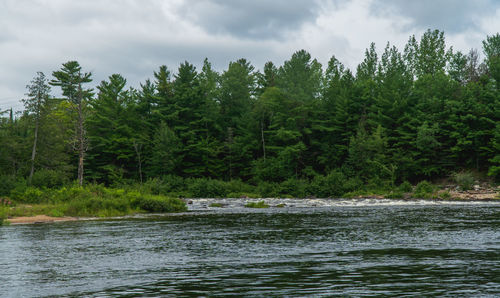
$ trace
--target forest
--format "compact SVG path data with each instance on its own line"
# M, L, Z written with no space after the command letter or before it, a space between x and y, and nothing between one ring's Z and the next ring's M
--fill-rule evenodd
M23 112L16 115L12 110L0 111L0 196L29 187L54 188L70 184L102 184L106 186L149 185L165 188L164 193L191 189L187 195L214 196L229 195L227 191L214 189L213 185L247 185L260 188L260 194L274 194L272 190L279 186L279 193L321 196L336 196L368 186L394 186L405 182L415 184L423 180L432 181L465 171L483 174L493 181L500 180L500 34L485 37L482 50L472 49L465 54L446 45L443 31L427 30L419 39L412 35L402 50L388 43L380 52L373 43L366 49L364 58L354 70L348 69L334 56L323 66L305 50L298 50L280 66L268 61L260 71L245 59L230 62L226 70L218 73L206 58L200 70L186 60L175 71L162 65L138 88L128 87L126 78L119 74L112 74L95 88L90 88L93 75L76 61L66 62L49 76L39 72L28 82ZM302 192L295 190L303 184Z

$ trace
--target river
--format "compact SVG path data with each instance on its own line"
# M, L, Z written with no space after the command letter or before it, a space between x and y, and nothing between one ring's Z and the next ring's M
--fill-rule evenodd
M30 225L16 225L0 227L0 297L87 296L93 297L202 296L232 295L251 296L365 296L369 295L448 296L500 296L500 202L462 203L418 201L360 200L267 200L270 205L286 204L285 208L251 209L243 207L247 200L241 199L212 200L195 199L189 206L190 212L172 215L138 216L129 218ZM211 202L221 202L225 208L209 208Z

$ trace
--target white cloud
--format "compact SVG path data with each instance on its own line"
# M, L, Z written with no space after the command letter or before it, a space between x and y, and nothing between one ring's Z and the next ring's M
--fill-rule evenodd
M279 65L289 58L295 50L306 49L325 66L332 54L353 70L363 58L365 50L373 40L381 52L388 41L402 49L410 34L419 35L427 28L424 23L426 18L417 18L411 14L394 8L392 0L352 0L278 1L271 5L265 5L268 1L246 1L224 2L220 0L198 0L194 1L178 0L94 0L78 1L56 0L2 0L0 4L0 88L0 110L13 106L18 109L23 106L16 102L24 96L26 86L38 70L49 76L65 62L71 60L78 60L85 70L94 72L95 85L113 73L120 73L134 86L138 86L163 64L174 70L185 60L199 66L206 56L218 70L224 70L229 62L243 57L248 59L257 68L262 68L265 62L270 60ZM460 29L446 35L448 44L465 51L472 47L480 48L482 39L500 27L498 9L496 15L490 14L479 21L478 25ZM490 0L481 0L482 4L487 5ZM195 8L188 12L189 5Z

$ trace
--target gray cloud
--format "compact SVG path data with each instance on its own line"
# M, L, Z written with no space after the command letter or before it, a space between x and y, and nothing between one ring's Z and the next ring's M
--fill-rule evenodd
M477 0L474 4L460 3L461 7L455 7L455 1L424 0L419 2L384 0L253 0L91 0L79 1L57 0L0 0L0 90L0 111L10 107L21 109L22 104L17 101L25 96L25 87L38 71L43 71L48 77L65 62L71 60L78 60L85 71L93 71L94 86L114 73L120 73L126 78L131 86L137 87L164 63L175 73L181 62L186 60L200 67L204 58L208 58L216 70L223 71L231 61L246 57L257 69L262 69L265 62L270 60L279 65L289 58L294 51L304 48L325 65L333 54L343 63L353 68L362 60L364 49L374 40L380 48L387 41L405 44L409 34L417 34L428 27L439 27L449 32L453 28L454 47L457 43L464 48L481 45L476 35L484 36L484 27L465 34L463 29L471 29L464 24L475 24L472 15L489 14L499 7L491 0ZM404 19L411 19L410 27L403 31L393 27ZM487 28L497 28L494 18L487 19ZM425 10L425 5L431 5L432 9ZM448 4L449 9L442 13Z
M261 39L278 38L282 37L284 32L297 29L305 22L315 21L318 11L318 1L286 0L276 0L272 1L264 0L255 0L251 1L245 0L196 0L192 1L188 1L180 8L179 12L191 21L211 33L220 34L229 34L237 37L246 38Z
M468 1L446 0L423 0L413 1L391 0L374 0L371 7L374 14L385 16L398 15L402 15L411 19L411 25L402 26L402 30L409 30L414 27L422 29L439 29L452 34L464 31L470 29L477 30L479 25L478 21L485 16L495 15L496 9L500 8L500 2L493 0L480 0Z

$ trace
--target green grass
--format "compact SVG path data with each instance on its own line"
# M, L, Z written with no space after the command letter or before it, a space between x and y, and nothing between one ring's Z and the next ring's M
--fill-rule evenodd
M250 208L269 208L270 206L263 201L258 201L260 202L250 202L245 205L245 207Z
M100 185L90 185L85 187L74 186L57 189L48 189L28 188L23 192L13 193L12 197L15 207L3 207L0 214L3 218L10 217L45 215L56 217L70 216L83 217L110 217L149 212L154 213L181 212L188 210L185 202L179 199L158 195L153 195L130 190L107 188Z
M223 207L223 204L214 202L215 203L212 203L208 206L211 207L219 208Z
M472 172L466 171L462 171L464 172L458 172L453 174L452 176L455 182L457 183L461 190L471 190L473 187L475 180L475 178Z

